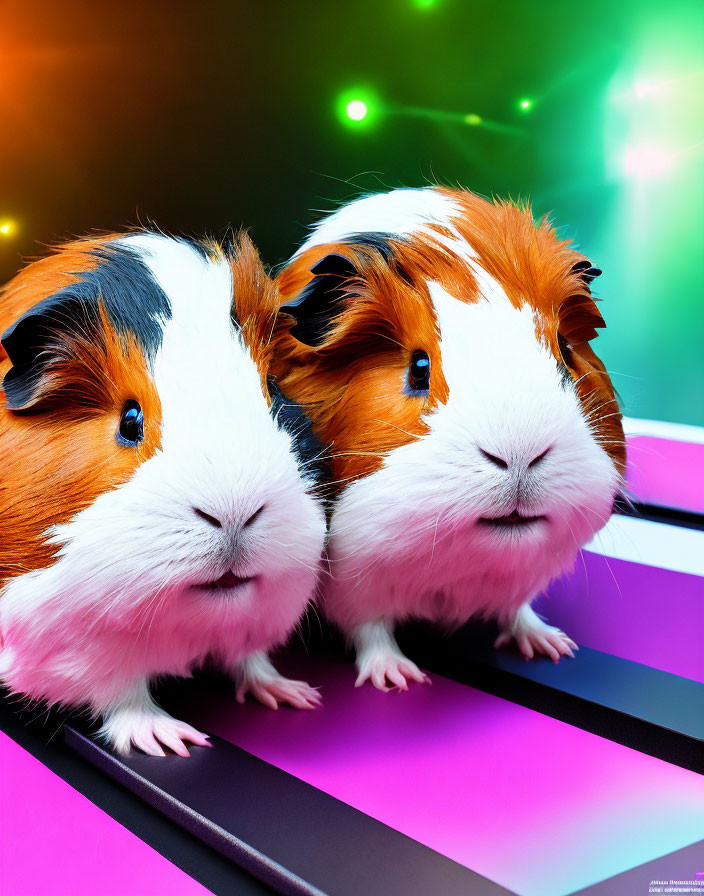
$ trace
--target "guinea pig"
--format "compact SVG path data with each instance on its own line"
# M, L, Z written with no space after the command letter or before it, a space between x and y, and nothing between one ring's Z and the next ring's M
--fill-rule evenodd
M323 610L355 646L359 686L367 679L384 691L426 677L400 650L394 638L395 623L408 618L430 619L454 627L477 615L499 621L498 647L514 639L527 658L542 652L557 661L578 646L564 633L546 624L531 608L531 600L574 562L579 549L607 522L624 473L625 451L621 417L609 375L589 344L604 323L589 289L599 272L545 221L535 222L529 207L504 201L488 201L469 192L436 188L397 190L356 200L323 220L277 276L281 307L273 372L281 389L309 412L317 438L330 447L335 496L328 534L332 577L324 592Z
M164 756L164 747L188 757L186 741L205 746L206 736L160 709L150 694L151 682L163 675L187 676L208 657L236 678L239 702L249 692L274 709L280 700L304 709L318 705L317 690L281 677L267 659L267 650L285 640L300 618L315 586L325 538L325 515L315 482L314 438L303 415L268 384L272 329L276 314L275 292L249 239L242 235L230 248L147 232L75 240L22 270L0 294L0 374L5 401L0 401L0 635L0 680L13 692L35 701L87 708L102 721L101 735L116 751L127 752L132 744L148 754Z

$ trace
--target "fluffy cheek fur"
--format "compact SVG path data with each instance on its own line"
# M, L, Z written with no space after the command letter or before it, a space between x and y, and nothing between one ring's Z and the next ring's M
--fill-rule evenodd
M381 470L350 485L341 496L331 522L330 549L333 577L325 593L325 613L346 631L375 618L398 619L411 616L458 623L477 613L506 619L573 563L579 548L608 521L619 478L609 457L586 436L581 444L568 444L552 458L552 482L534 480L536 498L521 507L524 512L547 513L550 522L537 522L533 531L514 533L493 530L478 521L480 517L510 512L515 506L515 488L502 482L479 458L471 456L432 434L394 453ZM438 448L446 455L447 466L430 472ZM418 470L430 471L420 478Z
M443 369L450 388L449 402L427 417L428 434L388 455L380 470L349 485L340 496L331 523L330 550L334 576L325 596L326 613L346 631L372 619L418 616L456 623L478 613L506 619L572 563L578 551L608 520L619 479L618 468L596 440L574 389L562 380L552 353L537 342L531 310L518 310L499 300L467 306L436 290L434 297L443 334ZM518 508L523 516L546 516L528 529L505 531L484 524L480 518L503 516ZM506 459L508 468L498 468L483 452ZM530 462L547 450L545 457L532 467Z
M175 459L161 452L140 467L131 481L102 496L66 524L55 528L50 540L59 549L54 564L10 580L0 599L0 626L5 644L0 656L0 674L11 689L37 699L72 705L88 704L98 713L117 700L139 679L164 674L186 674L210 652L232 667L243 655L281 642L298 620L314 587L324 533L323 511L305 491L283 432L271 438L270 456L260 460L267 481L252 477L237 489L245 514L251 503L267 505L260 522L238 545L223 540L222 533L195 517L192 509L208 495L208 487L187 458ZM190 586L215 579L245 556L243 574L256 575L255 581L230 593L200 591ZM221 479L210 483L211 496L227 492Z

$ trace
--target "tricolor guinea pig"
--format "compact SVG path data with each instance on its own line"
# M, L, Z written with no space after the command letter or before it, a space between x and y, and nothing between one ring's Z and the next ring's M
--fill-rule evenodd
M317 436L330 447L336 494L328 535L332 577L324 596L325 614L344 631L356 649L359 685L369 678L380 689L425 680L422 671L401 653L393 635L395 623L415 616L455 626L476 615L499 620L499 645L514 638L526 657L541 652L557 660L577 647L568 636L544 623L531 608L531 600L574 562L579 549L606 523L621 483L625 456L621 418L609 376L589 344L604 323L589 289L599 272L545 221L535 222L528 208L508 202L491 202L465 191L429 188L400 190L358 199L322 221L277 278L282 303L275 374L283 391L309 410Z
M252 244L243 236L230 248L140 232L72 242L20 272L0 294L0 374L3 392L0 410L0 679L10 690L33 700L73 707L84 706L103 719L102 736L123 753L133 744L149 754L164 755L163 747L188 756L184 741L206 744L204 735L162 711L150 696L150 683L160 675L187 675L209 656L235 677L240 702L248 690L273 709L281 699L301 708L315 706L318 694L305 683L286 681L268 661L266 651L288 637L314 589L326 532L324 516L307 453L312 437L302 416L268 382L275 295Z

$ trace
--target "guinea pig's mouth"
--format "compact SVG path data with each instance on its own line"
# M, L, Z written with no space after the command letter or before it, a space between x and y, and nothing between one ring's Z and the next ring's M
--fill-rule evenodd
M230 591L234 589L240 588L255 580L257 576L240 576L232 571L227 571L217 579L209 582L201 583L191 586L198 590L203 590L216 592L223 591Z
M540 521L547 521L546 515L538 515L532 516L522 515L516 508L510 514L497 517L481 517L478 522L483 525L499 529L509 529L524 528Z

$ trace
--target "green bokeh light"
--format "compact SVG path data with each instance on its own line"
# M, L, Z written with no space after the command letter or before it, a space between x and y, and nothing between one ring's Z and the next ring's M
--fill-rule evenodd
M422 10L427 10L432 8L436 6L439 0L412 0L412 5L416 8Z
M528 98L523 98L519 100L518 105L519 110L524 113L530 112L533 106L533 101Z
M380 104L375 93L367 87L354 87L341 92L338 96L336 102L336 109L338 118L342 124L349 128L365 128L376 121L381 110Z
M467 125L474 126L479 126L483 123L483 119L478 114L474 113L470 113L464 116L464 121Z
M349 102L346 107L346 113L349 118L354 121L360 121L365 118L368 112L367 105L361 100L356 99Z

